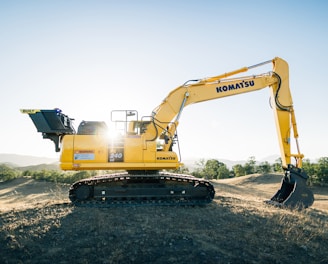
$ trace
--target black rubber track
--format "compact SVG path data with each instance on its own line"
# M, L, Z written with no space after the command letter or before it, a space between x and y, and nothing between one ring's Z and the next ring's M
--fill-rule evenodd
M214 199L215 191L213 185L207 180L201 179L188 175L161 172L154 174L141 174L133 175L126 173L119 173L99 176L81 180L72 185L69 192L69 197L73 204L78 206L99 207L126 206L134 205L165 205L169 206L184 205L202 205L210 203Z

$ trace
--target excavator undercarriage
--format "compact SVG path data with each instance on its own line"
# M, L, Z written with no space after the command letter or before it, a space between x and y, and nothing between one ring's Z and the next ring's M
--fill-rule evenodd
M213 185L210 182L187 175L159 172L149 173L150 172L133 174L129 173L117 173L84 179L74 183L71 187L69 193L69 197L73 204L80 206L84 206L88 205L100 207L109 207L117 205L144 205L148 204L155 205L200 205L210 203L214 197L215 193Z

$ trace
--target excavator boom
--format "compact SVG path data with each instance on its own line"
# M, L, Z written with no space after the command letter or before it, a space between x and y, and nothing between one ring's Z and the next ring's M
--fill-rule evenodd
M22 110L22 112L29 114L38 130L44 137L52 140L55 144L56 151L61 151L60 165L63 170L124 170L128 172L121 174L108 175L80 181L72 185L69 196L74 203L99 203L106 204L121 203L125 201L132 203L143 201L168 204L190 204L209 203L213 198L215 193L213 185L209 181L189 176L159 172L163 170L176 170L183 165L173 147L178 142L177 129L180 117L185 107L192 104L260 90L269 87L281 154L282 166L285 172L280 189L268 202L277 206L303 207L309 207L314 201L312 192L306 187L306 181L308 177L302 168L302 160L304 155L300 152L296 119L289 84L289 70L287 62L277 57L272 60L239 69L213 77L189 81L171 91L159 105L149 115L139 118L136 110L118 110L112 111L111 119L119 131L117 138L109 138L107 125L103 122L93 121L82 121L76 133L70 118L62 113L59 109L49 110ZM272 64L273 70L269 72L260 74L240 77L240 74L266 64ZM296 144L296 153L292 153L290 135L292 130ZM293 165L292 159L296 161Z

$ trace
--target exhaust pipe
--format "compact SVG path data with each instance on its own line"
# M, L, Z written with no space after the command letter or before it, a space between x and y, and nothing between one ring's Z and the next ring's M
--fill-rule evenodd
M269 204L280 207L298 208L299 209L310 207L314 201L314 197L312 191L307 187L306 183L308 176L304 170L299 168L294 167L294 166L289 164L287 169L285 169L285 175L282 180L280 189L276 193L270 200L266 201Z

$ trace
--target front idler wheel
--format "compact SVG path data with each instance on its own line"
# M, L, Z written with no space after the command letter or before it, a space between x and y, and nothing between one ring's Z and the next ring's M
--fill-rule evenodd
M88 185L81 185L76 189L75 194L76 200L81 201L85 201L92 197L93 190L92 186Z

